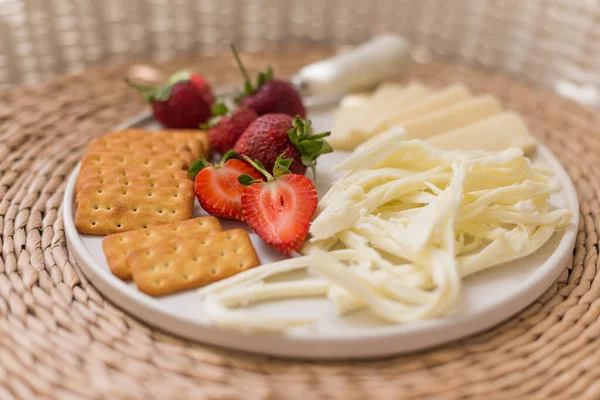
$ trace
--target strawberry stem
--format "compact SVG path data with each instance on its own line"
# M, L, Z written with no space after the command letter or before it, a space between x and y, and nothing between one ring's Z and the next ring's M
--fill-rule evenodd
M249 157L245 155L243 155L244 160L248 162L251 165L257 170L263 174L267 179L267 181L270 181L274 179L273 175L269 173L261 162L257 160L253 160Z
M158 91L158 88L150 86L143 85L137 84L132 81L128 78L123 79L127 85L132 88L137 90L148 102L153 101Z
M274 74L272 69L269 65L267 72L260 72L257 77L256 86L253 86L249 75L243 64L235 46L232 42L230 46L237 64L245 80L244 83L244 89L242 93L237 97L236 97L235 101L238 102L246 96L250 96L257 92L260 87L266 82L274 78Z
M289 167L294 159L290 158L284 159L285 153L281 153L278 157L275 162L273 170L273 176L268 172L260 161L252 159L244 155L243 156L244 159L267 178L267 182L277 179L281 175L290 174ZM253 183L259 183L264 181L255 179L250 176L246 174L238 176L238 182L245 186L249 186Z
M237 64L245 80L245 84L246 88L251 88L253 93L254 89L251 83L250 77L242 62L240 57L234 44L232 43L231 42L230 46Z

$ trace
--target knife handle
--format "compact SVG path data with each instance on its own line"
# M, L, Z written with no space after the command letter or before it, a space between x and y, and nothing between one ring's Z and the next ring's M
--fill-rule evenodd
M371 87L386 80L401 77L407 70L410 63L409 48L408 42L400 35L386 34L375 38L353 49L330 58L305 66L291 80L302 89L306 94L320 96L329 96L363 89Z

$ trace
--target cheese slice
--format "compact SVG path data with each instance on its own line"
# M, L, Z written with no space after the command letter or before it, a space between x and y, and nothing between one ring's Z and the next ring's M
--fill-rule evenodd
M406 87L393 83L385 83L379 86L373 94L369 97L364 94L354 95L350 95L343 98L334 119L331 136L327 139L329 143L334 149L341 150L352 150L365 140L358 129L391 104L394 104L394 108L400 107L404 104L426 96L430 92L421 84L417 82L410 84Z
M421 116L436 112L454 105L470 98L471 94L463 85L455 84L421 98L413 104L408 104L398 110L394 116L386 118L382 120L375 121L373 130L359 132L363 136L359 139L363 142L369 138L386 130L391 127ZM359 134L353 131L352 134ZM355 141L359 140L357 137Z
M337 149L343 148L346 144L348 140L349 133L352 127L356 125L357 120L361 118L361 108L367 103L371 96L369 93L356 93L344 96L341 101L334 118L331 134L327 139L330 144Z
M366 92L358 92L356 93L352 93L344 96L340 102L340 109L360 107L366 104L371 97L371 94Z
M460 84L455 84L430 94L417 101L413 104L408 104L403 108L396 111L395 115L376 121L376 128L371 132L369 136L388 129L393 126L417 117L432 113L451 106L471 98L471 95L467 88Z
M478 149L488 151L500 151L514 147L521 148L526 154L535 148L535 140L529 133L527 126L521 117L512 112L505 112L468 126L431 137L426 141L434 147L445 150L474 150Z
M428 114L412 119L400 124L406 132L409 139L426 139L438 134L456 129L475 123L492 116L500 113L502 109L500 103L494 96L488 95L469 99L452 106L433 113Z
M430 93L428 89L418 82L410 83L403 91L397 84L386 84L382 85L374 92L373 96L368 103L364 107L361 113L361 117L357 122L353 130L366 133L371 132L377 125L381 121L391 117L397 114L398 110L421 99Z

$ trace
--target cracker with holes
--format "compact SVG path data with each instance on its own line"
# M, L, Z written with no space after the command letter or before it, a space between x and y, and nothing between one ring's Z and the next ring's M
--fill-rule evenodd
M115 152L88 152L83 157L81 163L81 169L91 166L124 167L124 168L135 167L140 167L158 169L176 169L180 170L185 169L185 161L178 155L160 156L140 154L124 152L119 153Z
M116 147L106 147L101 150L88 149L88 153L112 153L121 155L124 154L134 154L147 157L157 158L183 159L184 163L184 169L188 169L191 165L198 157L194 156L189 150L181 150L179 151L168 148L159 148L153 147L154 151L147 148L134 149L120 148Z
M196 140L202 142L203 154L208 157L210 150L210 140L207 132L197 130L175 129L169 129L158 131L153 131L138 129L128 129L123 131L111 132L103 137L107 140L112 140L116 137L122 140L125 138L133 140L151 140L155 139L162 140L179 140L185 143Z
M100 165L98 166L92 166L81 169L78 178L76 185L76 191L78 192L84 183L102 183L103 178L109 176L116 176L120 178L128 178L132 179L137 178L145 178L161 180L167 179L180 180L189 180L189 176L187 172L183 170L169 169L135 168L109 167Z
M229 277L246 270L258 266L260 262L247 232L241 229L234 229L211 235L199 240L191 236L175 241L160 244L150 247L133 251L128 257L128 261L135 284L140 291L152 296L160 296L191 289L198 288Z
M184 240L188 238L194 238L197 242L208 236L222 231L222 228L217 218L211 216L207 216L169 224L152 227L145 229L113 234L105 237L102 242L102 246L109 266L113 274L123 280L131 280L131 274L127 258L132 251L144 248L149 248L170 240Z
M194 201L194 190L189 188L145 187L129 187L121 185L92 184L83 185L78 193L75 220L76 229L82 234L102 235L139 229L186 220L192 218Z
M93 140L89 143L87 151L92 152L111 152L118 151L141 152L183 152L191 154L192 158L196 159L205 154L205 146L203 141L196 138L177 137L165 136L161 137L153 135L137 137L125 135L120 136L102 137Z
M91 175L85 178L82 182L82 186L88 184L95 183L109 185L139 186L160 187L188 188L189 187L193 188L193 182L188 179L174 179L168 176L161 177L161 176L154 177L134 176L126 176L115 173L108 173L101 175Z
M97 184L113 186L123 186L127 188L135 187L164 188L171 188L194 191L194 183L188 179L181 179L159 178L135 177L128 177L116 174L113 175L107 174L105 175L101 175L91 176L87 178L82 182L82 186L89 184ZM76 194L76 202L78 205L79 199L79 191Z

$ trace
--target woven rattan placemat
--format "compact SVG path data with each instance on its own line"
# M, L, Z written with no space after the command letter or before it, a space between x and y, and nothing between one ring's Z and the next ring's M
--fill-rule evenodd
M87 72L82 75L58 78L42 85L4 90L0 95L0 227L2 251L0 262L0 399L172 399L328 399L481 398L600 399L600 281L597 277L600 179L600 132L600 115L546 91L508 78L462 66L430 64L414 67L413 76L435 87L458 81L464 82L476 92L493 92L510 108L523 114L535 135L551 148L566 167L575 182L581 204L581 226L573 258L555 284L540 299L512 319L483 334L438 349L374 362L318 363L290 361L247 355L183 341L145 326L112 306L89 284L67 252L63 230L61 203L66 179L91 137L101 135L145 108L143 102L121 82L125 67L111 67ZM313 52L246 58L251 67L271 63L279 74L291 74L296 68L324 54ZM216 83L240 81L238 73L230 57L197 61L198 70Z

